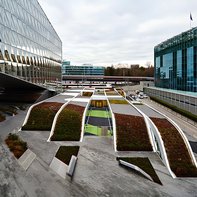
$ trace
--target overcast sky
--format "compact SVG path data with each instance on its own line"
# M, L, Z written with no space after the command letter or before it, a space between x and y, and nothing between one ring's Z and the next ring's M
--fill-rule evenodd
M190 28L190 11L193 19L192 26L197 26L197 0L39 0L42 7L63 42L63 59L70 60L72 64L79 64L90 63L96 65L108 65L120 63L130 63L128 64L138 63L143 64L149 61L153 62L153 54L154 46L165 40Z

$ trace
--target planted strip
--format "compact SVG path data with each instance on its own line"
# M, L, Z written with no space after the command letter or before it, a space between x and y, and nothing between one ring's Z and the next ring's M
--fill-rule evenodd
M82 96L91 97L93 93L94 92L84 92L83 91Z
M168 158L171 169L174 172L177 177L196 177L197 175L197 169L192 162L191 158L188 151L184 141L182 137L175 127L167 120L165 119L155 118L151 118L151 119L157 127L159 131L164 142L164 144Z
M125 100L121 100L115 99L117 100L113 99L111 99L109 100L110 104L130 104Z
M158 183L158 184L162 185L162 184L153 167L148 158L137 158L139 157L135 158L122 157L118 157L117 160L122 160L126 162L130 163L137 166L147 173L148 174L150 175L154 182Z
M18 159L20 158L27 149L28 147L27 148L27 143L22 140L17 136L19 135L13 134L10 133L5 141L11 152L13 152L14 156Z
M117 150L120 151L152 151L152 147L149 138L145 122L143 118L143 117L138 116L128 115L119 114L115 113L116 124L117 144Z
M44 102L32 108L29 118L27 122L22 128L22 130L51 130L52 125L55 115L60 108L63 104L64 103L50 102Z
M84 107L71 104L68 104L62 111L59 115L57 120L53 136L51 138L52 141L79 141L80 139L81 133L81 129L83 113L85 108Z
M57 158L67 165L69 165L70 160L72 156L73 155L77 157L79 149L79 146L60 146L55 156Z

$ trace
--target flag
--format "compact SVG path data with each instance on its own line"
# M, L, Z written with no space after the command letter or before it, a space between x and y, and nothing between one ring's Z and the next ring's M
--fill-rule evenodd
M193 21L192 14L190 12L190 20Z

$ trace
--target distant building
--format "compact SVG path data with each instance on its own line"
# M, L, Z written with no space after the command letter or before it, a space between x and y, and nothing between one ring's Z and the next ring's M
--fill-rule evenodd
M154 48L155 75L155 86L158 87L185 91L196 92L197 90L197 28L193 28L189 30L171 38L161 43Z
M43 83L47 81L61 80L61 73L62 51L62 43L59 37L44 12L37 0L18 1L14 0L10 1L1 1L0 6L0 72L6 75L6 74L17 77L29 82L38 83Z
M62 64L62 75L85 75L83 76L88 75L102 75L103 77L104 73L104 67L100 66L94 66L90 64L84 64L81 66L75 66L66 64L69 62L65 61Z

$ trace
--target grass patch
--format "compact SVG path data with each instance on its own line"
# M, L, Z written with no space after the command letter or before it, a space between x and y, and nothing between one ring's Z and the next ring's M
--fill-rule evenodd
M11 152L13 152L14 156L18 159L20 158L22 154L26 151L28 147L27 148L27 143L20 139L16 134L12 134L10 133L5 141Z
M148 174L150 175L154 182L158 183L158 184L162 185L162 184L153 167L148 158L137 158L139 157L135 158L121 157L118 157L117 160L122 160L129 163L137 166L147 173Z
M55 116L57 112L63 104L64 103L50 102L44 102L32 108L29 118L27 122L22 128L22 130L51 130L52 124Z
M102 133L102 128L100 127L88 124L86 125L85 126L85 132L98 136L103 136ZM111 133L109 129L107 132L107 136L111 136Z
M119 100L115 99L111 99L109 100L110 104L130 104L125 100Z
M149 97L156 102L157 102L165 106L178 113L179 113L184 116L196 122L197 122L197 115L194 114L185 110L179 108L173 105L159 99L154 97Z
M145 122L143 118L143 117L138 116L128 115L119 114L115 113L116 125L117 145L117 150L120 151L152 151L152 147L149 138Z
M88 116L97 117L106 118L110 117L110 115L109 111L101 110L89 110L88 112Z
M85 108L84 107L71 104L68 104L62 111L59 115L59 116L57 120L53 136L51 138L52 141L78 141L80 140L81 132L82 119L83 113Z
M177 130L168 120L159 118L151 118L151 119L157 127L159 131L164 142L164 144L172 172L173 171L177 177L197 177L197 169L193 164L190 157L189 153L183 139Z
M55 156L57 158L67 165L69 165L69 163L73 154L75 156L77 157L79 149L79 146L60 146Z
M84 92L83 91L82 96L91 97L93 93L94 92Z

